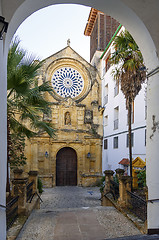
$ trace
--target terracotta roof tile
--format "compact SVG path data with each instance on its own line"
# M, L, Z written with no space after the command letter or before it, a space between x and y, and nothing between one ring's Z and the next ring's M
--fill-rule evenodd
M123 158L119 163L119 164L124 165L129 165L130 163L129 159L125 158Z

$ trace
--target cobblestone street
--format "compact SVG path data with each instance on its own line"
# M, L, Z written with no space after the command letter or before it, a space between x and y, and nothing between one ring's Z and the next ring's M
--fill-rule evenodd
M34 210L28 219L17 239L18 240L101 240L125 236L136 235L140 234L139 230L135 227L133 223L131 222L113 207L101 207L100 196L99 188L66 187L54 187L56 188L45 189L41 197L43 201L40 210Z
M41 205L41 209L54 209L59 208L57 209L64 208L74 208L89 207L93 207L100 206L101 204L100 198L101 196L98 188L95 187L91 188L73 187L74 186L70 187L64 186L66 187L58 187L45 189L44 193L42 195L43 202Z

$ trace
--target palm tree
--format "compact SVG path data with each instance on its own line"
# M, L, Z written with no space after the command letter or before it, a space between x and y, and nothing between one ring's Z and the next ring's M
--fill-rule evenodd
M13 160L14 164L18 159L18 164L24 163L25 157L22 152L24 141L25 136L29 138L35 136L41 132L47 132L50 137L53 137L55 133L55 130L50 122L43 121L43 114L47 115L50 114L51 108L51 103L45 100L45 93L52 93L52 88L47 81L40 85L39 86L37 76L38 76L38 72L43 62L35 61L33 57L28 56L26 51L20 47L20 40L16 37L12 43L8 54L7 77L7 117L8 139L8 161ZM14 146L17 151L17 147L21 153L20 157L16 157L13 150ZM18 135L16 144L12 144L13 139L15 140ZM9 189L9 184L7 184L7 192Z
M8 56L8 60L7 73L8 71L7 80L7 87L8 93L7 97L8 111L8 115L10 123L10 127L11 127L13 131L19 131L24 133L27 137L31 137L32 135L37 134L37 130L41 129L46 131L52 137L54 133L54 129L52 128L50 123L42 121L42 114L50 114L50 107L51 103L44 99L44 92L52 93L52 87L46 82L40 85L38 85L37 75L38 77L38 71L42 64L42 62L36 61L32 58L27 56L26 51L19 47L20 42L16 37L15 40L12 44L9 51ZM29 128L24 124L25 120L29 121L30 123ZM32 130L30 127L32 125Z
M130 170L130 175L132 178L132 151L131 130L131 121L132 105L142 86L142 83L145 81L146 77L146 69L143 62L143 58L138 46L133 38L127 30L126 30L114 39L114 46L115 50L110 59L111 63L115 65L115 69L112 74L114 75L114 79L119 82L120 82L121 86L121 90L123 93L125 97L126 101L126 107L128 111L128 130L129 148ZM131 189L132 187L132 181L131 183Z

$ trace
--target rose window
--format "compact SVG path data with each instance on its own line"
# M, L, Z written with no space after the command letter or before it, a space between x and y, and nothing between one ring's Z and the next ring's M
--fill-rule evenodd
M72 68L68 67L64 67L57 70L56 71L53 75L52 80L52 85L55 92L62 97L69 97L74 98L78 96L82 91L84 86L84 82L82 77L78 71Z

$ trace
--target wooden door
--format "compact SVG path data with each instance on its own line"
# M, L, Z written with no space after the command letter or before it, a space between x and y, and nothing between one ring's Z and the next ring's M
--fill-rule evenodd
M57 153L56 160L56 185L59 186L76 186L77 184L77 156L75 150L71 148L67 147L64 148L63 148Z

